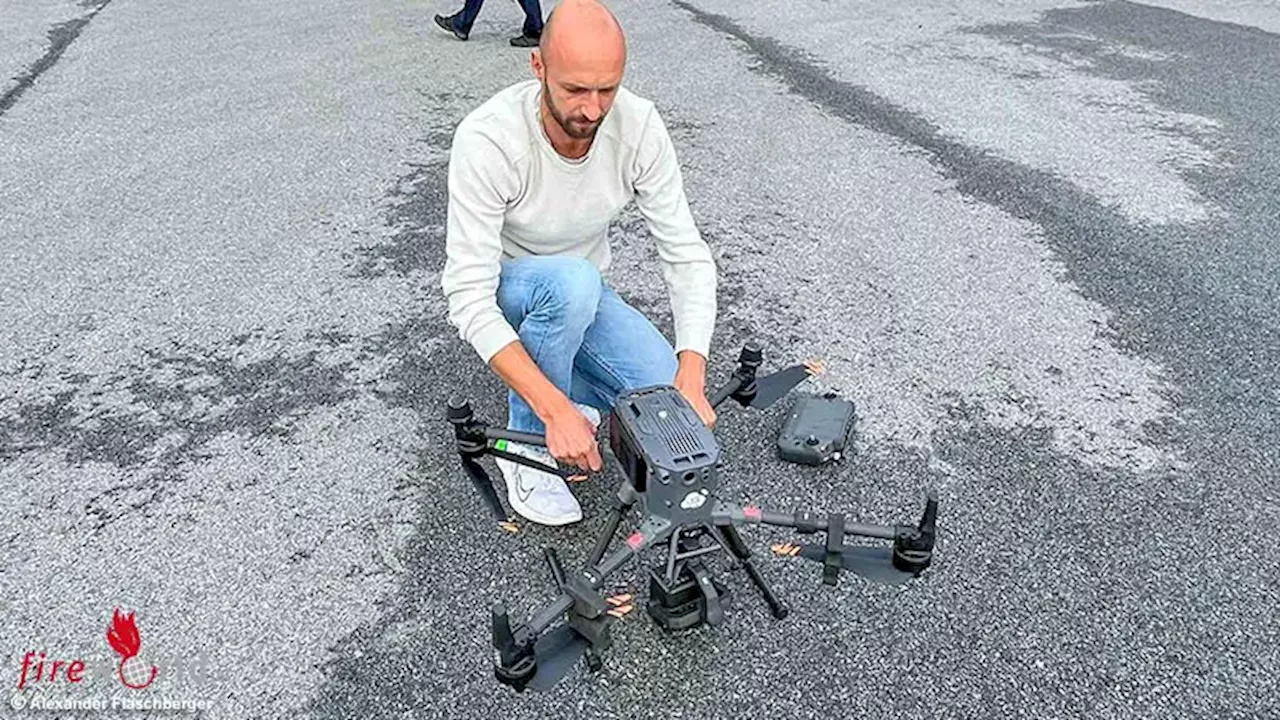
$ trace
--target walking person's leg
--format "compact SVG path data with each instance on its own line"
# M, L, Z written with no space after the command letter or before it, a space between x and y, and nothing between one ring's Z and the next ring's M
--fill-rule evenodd
M465 0L463 7L459 12L449 16L435 15L435 22L442 28L451 32L461 40L467 40L472 27L483 5L484 0Z
M538 45L544 26L544 20L540 0L517 0L525 14L521 35L511 39L511 45L519 47L533 47Z

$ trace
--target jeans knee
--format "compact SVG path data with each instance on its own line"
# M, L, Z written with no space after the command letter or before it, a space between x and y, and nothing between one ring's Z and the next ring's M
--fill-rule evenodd
M630 347L634 362L628 363L627 371L619 373L619 379L624 390L632 390L649 386L674 384L678 369L678 359L670 344L664 340L660 339L647 344Z
M649 370L643 384L647 385L668 384L674 384L678 369L678 359L668 346L665 350L656 348L657 352L646 355L646 362Z
M668 343L662 352L660 353L656 364L660 368L659 375L661 382L673 384L679 368L678 357Z
M586 328L595 317L601 295L602 279L599 270L586 258L548 258L539 305L561 317L569 324Z

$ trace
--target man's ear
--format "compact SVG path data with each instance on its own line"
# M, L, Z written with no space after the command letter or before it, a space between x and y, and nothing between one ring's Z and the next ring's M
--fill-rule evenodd
M545 68L542 62L541 54L539 49L534 49L531 53L530 59L531 61L531 67L537 80L543 81L544 79Z

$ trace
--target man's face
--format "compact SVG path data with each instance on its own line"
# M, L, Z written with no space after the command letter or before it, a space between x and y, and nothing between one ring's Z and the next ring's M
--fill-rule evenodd
M551 62L547 62L537 53L534 58L535 69L542 82L544 100L551 116L568 137L579 140L592 139L612 106L623 75L623 56L597 55L586 58L566 57L563 52Z
M616 85L607 84L603 87L593 87L588 85L568 84L563 85L544 78L543 89L550 114L569 137L580 140L593 138L601 123L611 107L616 94Z

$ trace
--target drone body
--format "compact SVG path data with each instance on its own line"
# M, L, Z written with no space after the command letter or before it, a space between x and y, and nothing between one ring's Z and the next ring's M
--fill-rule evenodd
M671 386L655 386L628 392L620 395L610 416L610 437L611 447L634 491L641 496L643 514L679 525L710 521L711 500L717 488L722 455L716 439L680 392Z
M598 653L611 646L610 628L618 613L599 592L608 577L650 549L665 547L666 563L649 571L648 614L667 631L721 624L726 587L711 576L701 557L724 551L733 563L742 566L778 620L790 614L753 564L752 554L736 528L742 524L760 524L792 528L803 534L826 533L826 543L774 546L777 553L817 561L824 565L823 582L834 586L843 570L877 581L901 584L931 565L936 528L937 499L931 492L920 524L887 526L848 522L841 513L820 517L810 512L779 513L727 504L717 497L723 464L720 445L676 387L660 385L626 391L617 398L609 419L610 446L625 475L618 492L617 504L583 570L567 574L551 548L545 554L561 595L513 630L506 608L500 604L492 609L493 642L498 658L494 671L498 680L522 692L527 687L544 690L556 685L584 655L593 671L603 666ZM451 400L448 411L465 471L503 529L513 531L515 517L504 513L491 481L476 459L489 453L564 476L578 474L496 449L492 441L503 439L544 446L546 437L491 428L475 420L466 401ZM710 400L714 408L731 397L745 407L768 407L817 370L815 364L797 365L757 380L762 353L750 344L740 354L738 371ZM625 515L639 505L639 526L606 558L606 553ZM844 545L846 534L892 540L892 549ZM544 634L562 616L565 622Z

